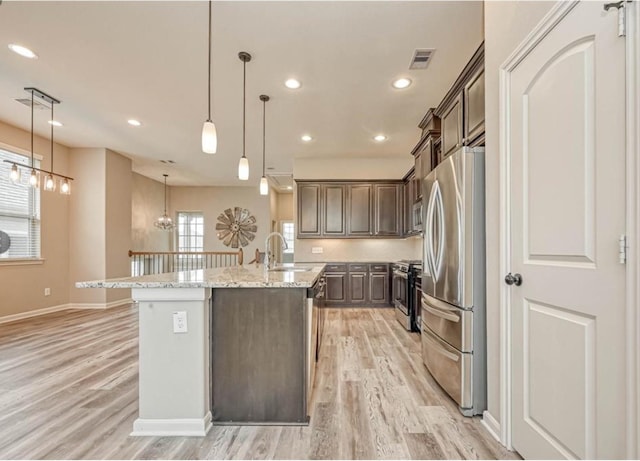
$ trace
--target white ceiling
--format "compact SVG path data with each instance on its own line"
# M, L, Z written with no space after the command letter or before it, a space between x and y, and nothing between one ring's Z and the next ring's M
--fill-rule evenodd
M62 100L55 117L65 124L56 130L57 140L71 147L106 147L133 158L135 171L160 180L163 172L170 174L170 185L248 185L236 179L242 144L242 64L236 53L247 50L254 57L247 65L247 155L251 164L251 184L257 186L261 173L262 119L260 93L273 98L267 104L267 166L278 172L292 172L293 157L360 156L366 169L366 157L407 156L419 137L417 124L428 107L435 107L482 39L482 2L340 2L214 1L213 74L213 116L219 135L218 154L210 156L200 152L200 131L206 115L207 2L57 2L27 2L3 1L0 8L0 120L29 130L29 109L12 100L24 96L23 87L34 86ZM437 49L427 70L408 70L415 48ZM38 60L28 60L8 50L8 43L20 43L39 54ZM410 77L414 84L406 90L393 90L390 82L401 75ZM36 132L48 138L47 114L37 114ZM282 82L291 76L302 80L302 89L291 91ZM375 143L371 137L379 132L389 136L385 143ZM137 129L126 124L128 118L137 118L145 124ZM299 138L305 132L315 139L306 145ZM176 161L171 167L159 162L162 158Z

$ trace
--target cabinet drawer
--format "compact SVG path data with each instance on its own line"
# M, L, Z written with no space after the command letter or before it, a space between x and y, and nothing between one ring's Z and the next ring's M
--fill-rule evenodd
M347 270L347 266L346 264L336 263L330 263L325 265L325 272L346 272Z
M349 271L352 272L367 272L368 268L367 264L349 264Z
M388 265L386 264L369 264L369 271L372 272L388 272Z
M434 298L423 293L421 301L421 316L422 322L441 338L462 352L473 352L473 312L463 310Z

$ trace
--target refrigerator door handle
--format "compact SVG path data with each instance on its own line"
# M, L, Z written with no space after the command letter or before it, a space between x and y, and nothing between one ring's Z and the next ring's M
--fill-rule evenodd
M441 189L437 180L434 185L436 189L436 194L434 206L437 210L438 220L437 219L438 231L437 253L433 252L434 256L433 264L436 275L439 275L442 267L445 238L444 231L445 233L444 212Z
M427 207L424 237L425 257L425 262L432 278L436 279L435 268L433 262L432 250L433 234L433 217L435 200L436 182L434 182L434 185L431 190L428 202Z

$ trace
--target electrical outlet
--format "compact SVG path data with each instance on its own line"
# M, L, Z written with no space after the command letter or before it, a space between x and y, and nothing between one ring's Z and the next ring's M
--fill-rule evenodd
M315 254L322 254L323 252L323 247L312 247L312 253Z
M173 312L173 333L187 333L188 329L187 324L187 313L184 311Z
M51 289L49 288L45 288L44 291L44 295L46 296L50 296L51 294Z

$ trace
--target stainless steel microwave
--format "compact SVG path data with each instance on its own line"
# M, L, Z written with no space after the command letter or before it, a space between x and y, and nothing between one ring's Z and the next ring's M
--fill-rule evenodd
M423 230L423 210L422 199L413 204L413 221L412 219L413 225L413 231L420 232Z

